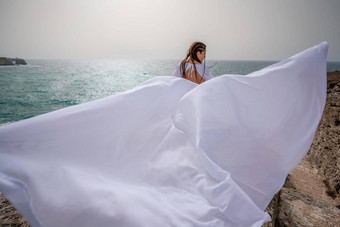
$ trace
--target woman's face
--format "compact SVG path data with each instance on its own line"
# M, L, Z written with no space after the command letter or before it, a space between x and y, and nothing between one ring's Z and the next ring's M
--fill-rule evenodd
M197 57L200 61L202 63L205 58L206 52L206 50L205 50L201 52L198 51L197 53Z

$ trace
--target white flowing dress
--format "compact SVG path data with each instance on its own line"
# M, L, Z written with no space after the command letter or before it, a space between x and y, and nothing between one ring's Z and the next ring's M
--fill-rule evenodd
M290 58L248 75L223 75L198 85L184 79L170 76L153 78L130 90L121 94L52 112L4 126L0 128L0 189L22 214L32 226L215 226L260 226L271 218L264 210L276 192L280 190L288 173L298 164L310 147L325 105L326 93L326 59L328 43L321 43Z

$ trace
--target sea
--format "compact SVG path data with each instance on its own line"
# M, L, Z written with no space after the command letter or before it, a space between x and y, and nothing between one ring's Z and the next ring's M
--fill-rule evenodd
M126 91L151 78L158 76L168 76L172 75L176 66L181 60L44 60L32 59L26 61L28 65L6 66L0 66L0 125L7 124L66 107L87 102ZM277 62L273 61L240 61L208 60L207 64L211 73L215 76L219 76L225 74L239 74L244 75L261 69ZM328 72L340 70L340 62L328 62Z

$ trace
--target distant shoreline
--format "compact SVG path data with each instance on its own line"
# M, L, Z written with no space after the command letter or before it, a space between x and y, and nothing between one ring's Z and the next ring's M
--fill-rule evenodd
M27 65L26 61L24 59L20 58L14 58L0 57L0 66L16 65Z

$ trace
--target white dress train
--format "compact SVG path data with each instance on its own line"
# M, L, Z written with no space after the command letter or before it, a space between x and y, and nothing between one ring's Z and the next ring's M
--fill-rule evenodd
M22 214L32 226L225 226L260 226L271 218L263 211L274 195L282 186L286 176L299 162L308 150L323 112L326 96L326 60L328 43L321 43L290 58L248 75L223 75L210 80L199 86L185 79L173 77L156 77L126 92L87 103L66 108L0 127L0 189Z

